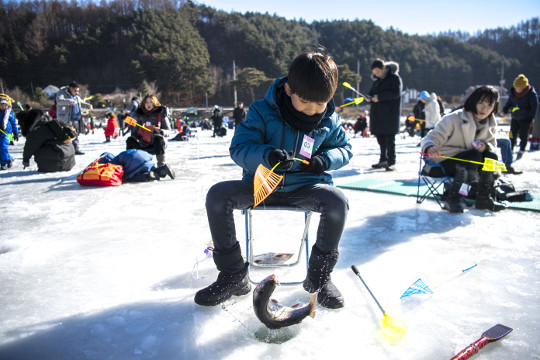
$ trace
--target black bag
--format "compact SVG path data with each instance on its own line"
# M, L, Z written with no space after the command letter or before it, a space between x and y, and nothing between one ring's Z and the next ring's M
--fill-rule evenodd
M532 198L529 194L527 190L516 191L514 186L509 180L502 178L498 178L494 184L493 193L494 191L493 197L498 201L520 202L521 201L532 201Z
M67 143L73 141L78 135L74 128L61 121L55 119L47 122L46 124L51 130L54 133L55 137L63 143Z
M217 136L222 137L226 135L227 133L227 129L223 127L220 127L217 131L217 133L216 131Z

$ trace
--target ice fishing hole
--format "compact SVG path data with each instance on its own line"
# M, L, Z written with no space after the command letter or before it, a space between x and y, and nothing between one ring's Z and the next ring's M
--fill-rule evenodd
M279 344L284 343L292 339L297 335L299 331L297 326L288 327L274 330L272 330L266 327L262 327L257 330L254 335L257 340L261 342L272 344Z

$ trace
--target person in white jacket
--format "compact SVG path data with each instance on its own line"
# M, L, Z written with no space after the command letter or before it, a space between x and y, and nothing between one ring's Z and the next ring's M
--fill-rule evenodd
M437 95L433 92L427 100L425 104L425 113L426 129L430 130L434 128L437 123L441 120L440 108L437 99Z
M491 86L484 85L477 88L466 100L463 108L447 115L431 130L421 142L422 152L428 154L432 163L440 163L441 167L426 165L423 170L430 176L439 177L445 175L454 177L452 184L449 189L446 204L446 208L449 212L460 213L464 210L459 201L464 192L463 184L478 183L475 207L482 210L499 211L504 209L506 205L496 202L491 195L495 179L494 171L484 170L480 164L484 163L486 158L498 160L496 152L497 147L495 137L497 124L494 116L499 110L499 92Z

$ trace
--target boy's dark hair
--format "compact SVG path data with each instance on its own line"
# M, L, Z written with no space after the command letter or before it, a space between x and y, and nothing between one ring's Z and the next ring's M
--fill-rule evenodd
M378 68L383 69L385 65L384 64L384 60L377 58L378 59L374 60L371 66L371 70L375 69L373 68Z
M338 86L338 70L337 66L330 56L323 53L320 48L313 51L303 53L297 56L293 61L290 66L288 74L288 83L292 92L303 99L310 101L328 103L333 96Z
M494 110L493 108L492 114L499 112L499 92L492 86L487 85L483 85L475 89L469 96L466 100L464 104L464 110L472 113L477 115L476 105L483 100L487 100L491 104L495 103Z
M80 87L78 83L76 81L72 81L69 85L69 87L74 88Z

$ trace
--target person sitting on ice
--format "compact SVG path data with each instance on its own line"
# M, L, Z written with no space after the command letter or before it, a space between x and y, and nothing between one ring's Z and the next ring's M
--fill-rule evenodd
M454 178L449 190L446 203L446 209L453 213L462 213L461 197L465 193L464 184L478 183L475 207L479 209L497 211L505 209L505 205L497 202L491 196L495 180L495 173L491 171L484 171L479 163L484 164L486 158L498 160L496 140L495 136L497 123L494 116L499 108L499 93L494 87L485 85L476 88L466 100L462 109L453 112L443 117L423 139L421 143L422 152L430 155L430 161L441 164L442 168L426 164L424 170L430 176L440 177L445 174ZM446 159L450 157L455 159Z
M72 141L78 136L75 129L62 121L56 120L51 120L40 109L33 109L29 111L18 112L17 117L21 129L21 133L26 139L23 152L23 161L22 163L25 168L30 166L30 160L33 156L38 168L38 172L48 172L69 171L75 166L75 149Z
M159 180L168 176L173 180L175 177L175 173L167 163L156 168L152 155L145 151L136 149L131 149L120 152L116 157L112 153L106 152L102 154L99 163L111 163L117 165L121 165L123 168L123 177L124 182L144 182L148 181Z
M119 126L116 117L112 112L108 112L106 115L107 121L107 125L105 129L104 130L104 134L106 138L105 144L111 142L111 137L115 138L119 136Z
M310 293L318 292L318 303L325 307L335 309L345 306L341 291L331 282L331 273L338 260L338 249L349 207L347 197L333 185L332 175L327 171L338 169L348 164L352 155L350 142L338 116L335 112L333 97L338 85L338 69L331 57L323 53L323 48L298 55L291 64L288 75L274 81L264 98L253 103L244 121L240 123L234 134L229 150L232 159L243 168L243 179L220 182L211 187L206 198L206 207L210 230L214 246L213 259L220 274L214 283L196 293L194 300L198 305L213 306L228 300L232 295L246 295L251 291L247 273L249 264L244 261L236 235L233 213L234 209L246 209L254 205L254 178L257 167L261 164L284 176L284 181L264 201L261 207L274 205L294 206L321 214L316 242L311 250L308 273L302 287ZM304 157L309 164L296 161L296 157Z
M170 129L169 115L167 108L161 104L155 95L146 95L143 99L139 107L132 115L140 126L133 126L131 134L126 141L126 150L133 149L140 149L156 155L158 166L163 166L166 162L166 157L165 152L167 144L164 138L169 135Z

